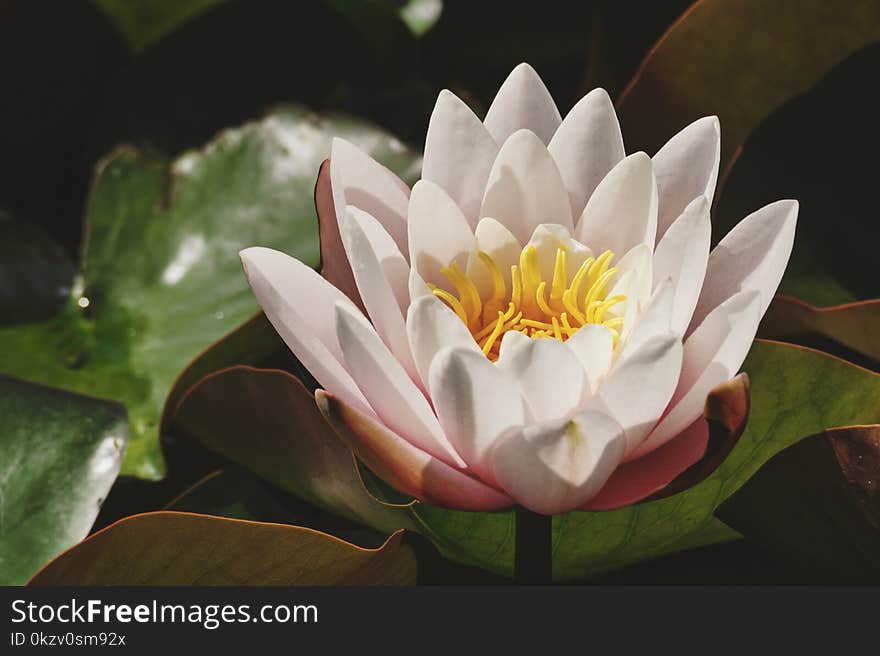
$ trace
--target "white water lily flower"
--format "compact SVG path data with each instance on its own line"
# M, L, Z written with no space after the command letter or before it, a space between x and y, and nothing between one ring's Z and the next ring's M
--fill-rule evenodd
M708 393L737 374L782 276L792 248L798 205L789 199L773 203L744 218L710 253L710 207L718 174L721 131L716 117L701 118L678 133L652 158L642 152L626 155L615 111L605 90L591 91L562 119L546 88L533 68L523 63L508 76L482 122L448 90L440 93L427 132L422 179L410 190L398 177L347 142L337 139L318 179L316 197L321 224L324 277L284 253L257 247L241 252L247 278L269 320L323 389L316 395L357 455L390 484L424 501L464 510L492 510L518 504L542 514L620 507L654 494L705 454L709 430L703 413Z

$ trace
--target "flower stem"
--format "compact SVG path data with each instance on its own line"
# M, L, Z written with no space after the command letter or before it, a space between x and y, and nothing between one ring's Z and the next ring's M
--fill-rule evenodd
M521 506L517 506L515 513L515 552L514 575L515 583L522 585L549 585L552 581L552 516L535 513Z

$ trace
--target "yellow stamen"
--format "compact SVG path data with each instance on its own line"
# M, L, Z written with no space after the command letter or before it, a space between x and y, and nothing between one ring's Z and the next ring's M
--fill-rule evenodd
M491 290L484 299L474 282L454 262L441 271L455 290L454 294L430 284L431 291L449 306L467 327L484 354L492 360L496 360L500 352L501 339L506 332L517 331L531 338L553 338L563 341L568 339L587 323L603 324L613 333L615 346L619 341L623 322L620 309L606 319L609 310L627 300L623 295L608 296L606 290L619 271L610 265L615 254L607 250L595 258L589 258L580 265L569 283L567 250L563 247L557 248L552 280L542 279L537 248L531 243L521 251L519 263L510 267L510 290L496 262L488 253L480 251L476 254L487 270L491 283Z

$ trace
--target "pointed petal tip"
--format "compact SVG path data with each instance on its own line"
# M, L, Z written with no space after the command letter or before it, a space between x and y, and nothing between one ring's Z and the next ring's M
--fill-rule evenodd
M600 99L613 107L613 103L611 99L610 95L605 88L601 87L595 87L584 96L586 98L591 98Z

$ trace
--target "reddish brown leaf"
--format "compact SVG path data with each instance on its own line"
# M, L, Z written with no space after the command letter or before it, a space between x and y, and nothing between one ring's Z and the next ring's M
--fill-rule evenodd
M96 533L56 558L32 578L28 585L51 586L74 585L413 585L416 581L416 561L411 549L401 543L403 531L395 533L379 549L365 549L308 528L224 518L188 513L161 511L128 517Z
M880 581L880 494L877 489L880 478L880 425L833 428L804 439L775 455L742 487L718 508L716 515L747 538L778 554L783 561L804 572L809 582L859 583Z
M880 299L861 301L828 307L817 307L796 298L780 294L775 297L761 323L759 334L762 337L787 341L796 341L800 338L809 335L817 335L829 338L872 359L880 361Z
M860 48L880 38L880 5L873 0L845 0L831 3L824 0L702 0L691 6L654 46L619 99L618 110L629 150L656 151L669 137L695 119L708 115L719 115L722 127L722 169L757 124L785 101L807 90L837 63Z

